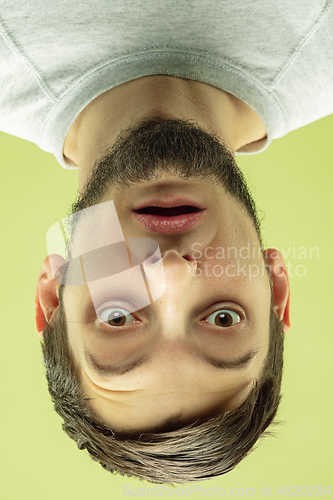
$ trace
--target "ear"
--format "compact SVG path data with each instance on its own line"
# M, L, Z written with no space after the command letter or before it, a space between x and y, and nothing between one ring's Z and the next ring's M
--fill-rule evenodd
M276 313L284 325L283 330L285 334L290 328L290 291L289 280L284 260L281 254L277 249L270 248L265 251L265 255L268 261L269 266L270 266L273 289L274 307Z
M54 270L59 268L65 261L61 256L54 254L49 256L44 260L41 271L38 278L35 297L35 315L36 327L38 335L43 338L42 332L45 325L45 319L49 322L58 306L58 297L59 283L54 280L52 269Z

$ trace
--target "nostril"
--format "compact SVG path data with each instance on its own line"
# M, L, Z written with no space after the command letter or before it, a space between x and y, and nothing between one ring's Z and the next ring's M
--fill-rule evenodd
M184 259L190 262L196 262L196 260L193 256L189 254L186 254L182 256Z

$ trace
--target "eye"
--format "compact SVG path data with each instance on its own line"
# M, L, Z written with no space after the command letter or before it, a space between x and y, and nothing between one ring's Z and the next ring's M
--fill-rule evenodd
M121 308L117 308L109 308L104 310L100 315L101 320L105 323L109 324L111 326L115 327L124 326L129 324L133 324L135 321L135 317L125 309Z
M241 318L239 314L232 310L225 309L221 309L221 310L216 311L207 317L206 320L209 324L212 324L221 327L228 327L232 326L241 321Z

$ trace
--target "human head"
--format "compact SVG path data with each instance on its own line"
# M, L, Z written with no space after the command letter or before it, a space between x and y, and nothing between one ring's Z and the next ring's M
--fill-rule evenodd
M145 344L135 344L135 350L146 350L147 344L159 346L155 351L155 368L164 366L164 372L159 374L160 382L154 387L148 386L143 390L152 389L153 395L148 404L148 412L137 399L130 403L118 400L115 405L104 397L105 391L122 391L133 384L138 390L141 382L150 378L147 371L135 379L129 379L119 386L94 374L82 355L87 351L87 338L91 346L97 341L90 342L88 336L83 342L76 343L80 335L70 322L68 326L68 344L86 396L91 398L89 404L101 424L106 423L118 434L145 432L164 425L163 413L169 420L174 418L175 412L164 412L170 402L179 410L184 405L185 418L179 419L182 424L233 410L241 406L265 371L269 340L269 325L272 314L271 298L281 320L288 324L287 311L288 297L285 272L279 259L272 259L272 254L268 253L268 263L275 268L271 280L264 265L265 259L261 251L259 226L253 202L231 152L215 138L196 127L177 121L153 121L145 123L128 135L120 139L113 149L97 164L92 176L73 210L78 210L113 198L126 237L147 235L131 223L129 216L133 208L128 202L135 197L145 197L154 189L158 195L165 196L180 189L188 196L200 191L201 203L208 213L203 227L178 235L154 235L161 248L168 280L167 291L160 304L152 304L150 311L154 311L156 322L166 310L176 311L175 288L183 288L181 311L194 303L199 311L199 316L216 302L229 302L214 311L232 307L230 297L236 297L236 308L243 320L239 326L232 325L235 335L223 335L227 340L218 340L214 331L200 328L190 340L192 328L187 330L174 353L181 356L176 364L172 365L171 384L165 388L165 369L175 346L169 338L167 343L158 345L158 338L151 330ZM190 270L195 260L191 254L194 242L199 242L203 248L221 246L239 250L248 243L258 251L248 262L265 270L262 274L251 279L249 275L223 278L192 277ZM228 380L205 368L205 381L196 394L191 376L200 385L191 350L211 355L213 347L228 353L227 360L234 357L239 351L244 355L242 344L256 352L253 360L235 376L231 371ZM66 316L76 310L75 299L82 306L84 298L65 290L68 294ZM133 410L123 416L121 411L115 419L117 403ZM211 303L200 309L200 301L210 294ZM161 395L165 399L156 414L156 397ZM238 257L228 257L226 264L235 266ZM224 287L225 298L217 297L220 285ZM99 353L107 351L106 344L100 342ZM215 385L207 399L207 384ZM237 302L239 296L246 304L244 310ZM84 323L84 318L73 315L74 321ZM173 390L173 383L179 396L168 396ZM162 333L166 331L166 323L162 321ZM175 377L179 365L183 371ZM214 396L222 390L222 399ZM153 382L159 378L152 373ZM204 373L203 363L198 368ZM115 345L112 350L119 356ZM133 356L130 348L126 355ZM277 269L283 269L278 277ZM199 337L205 340L201 346ZM128 422L125 427L120 421ZM223 235L221 240L218 227ZM192 291L196 297L192 301ZM177 330L176 322L172 327ZM113 357L110 351L107 357Z
M46 322L42 347L49 390L56 411L63 420L63 430L76 442L79 449L87 449L91 457L102 465L107 471L127 476L133 476L155 483L184 483L212 478L231 471L252 449L259 437L269 434L266 430L275 417L281 397L280 393L283 364L283 346L284 342L283 325L278 319L272 303L270 315L270 343L267 358L259 380L242 405L236 410L185 426L173 421L156 432L127 435L119 434L100 422L98 416L94 414L82 390L80 379L68 346L66 321L62 300L62 290L60 286L59 299L59 308L52 325Z

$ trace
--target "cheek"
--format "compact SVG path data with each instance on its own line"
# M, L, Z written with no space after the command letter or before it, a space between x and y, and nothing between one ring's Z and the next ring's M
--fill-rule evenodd
M87 305L92 305L91 299L87 285L78 286L74 285L66 285L64 289L63 296L63 301L67 324L77 325L78 328L82 327L86 320L86 313L88 309Z
M223 406L223 410L226 411L230 411L235 410L244 403L250 392L254 386L253 378L251 379L243 381L245 382L239 386L237 391L227 400Z

